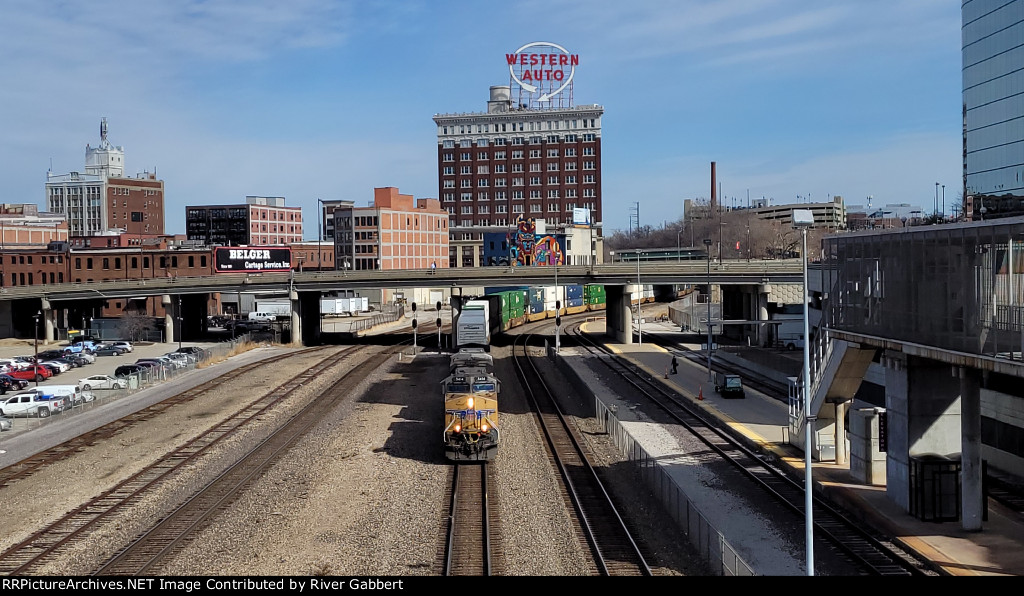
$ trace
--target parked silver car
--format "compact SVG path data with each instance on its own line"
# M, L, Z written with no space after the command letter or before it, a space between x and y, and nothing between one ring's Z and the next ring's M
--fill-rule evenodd
M13 430L13 420L9 418L4 417L0 417L0 431L9 430Z

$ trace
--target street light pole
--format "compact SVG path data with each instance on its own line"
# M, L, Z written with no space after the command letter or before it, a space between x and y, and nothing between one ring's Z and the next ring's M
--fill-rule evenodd
M178 327L179 347L178 351L181 352L182 346L183 323L182 314L182 299L179 293L178 300L178 311L177 315L178 321Z
M933 211L933 217L938 214L938 195L940 183L936 181L935 186L935 199Z
M747 256L748 263L751 259L750 233L749 215L748 213L748 222L746 225L746 230Z
M642 345L642 310L641 310L644 292L640 277L640 263L642 251L638 249L637 252L637 277L638 295L637 314L638 336L638 345Z
M558 268L557 255L555 255L556 260L554 266L554 275L556 295L556 334L555 349L556 353L560 353L560 304L558 280Z
M321 223L321 219L323 207L323 203L321 199L317 197L318 209L318 259L317 270L321 272L323 268L322 259L323 226Z
M942 216L944 222L945 220L945 209L944 192L945 186L943 183L942 188Z
M705 238L704 242L707 254L707 290L708 288L707 302L708 306L707 311L707 327L708 331L707 352L708 378L709 383L713 382L712 371L712 334L711 311L711 270L710 265L711 261L710 250L713 241L709 238Z
M35 324L33 370L35 382L35 386L38 387L39 383L38 360L38 331L39 321L41 314L41 310L33 316Z
M677 262L681 262L681 249L680 236L683 230L681 227L677 232Z
M802 292L803 312L803 350L802 395L804 403L805 429L804 440L805 462L805 490L806 564L808 576L814 576L813 541L813 484L812 451L813 444L812 431L816 423L816 416L812 416L811 409L810 382L810 356L808 279L807 270L807 243L806 239L807 229L813 225L813 213L809 210L793 210L792 220L794 227L800 229L802 237L802 262L803 284Z

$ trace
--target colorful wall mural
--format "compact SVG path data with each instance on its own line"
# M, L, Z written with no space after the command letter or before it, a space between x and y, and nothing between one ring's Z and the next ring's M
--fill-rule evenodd
M549 266L565 264L565 235L548 234L538 236L534 219L526 219L520 216L514 231L507 233L484 233L484 266Z

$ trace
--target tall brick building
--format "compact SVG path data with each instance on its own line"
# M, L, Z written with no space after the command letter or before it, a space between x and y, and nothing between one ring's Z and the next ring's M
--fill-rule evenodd
M545 221L549 232L562 231L572 224L573 208L589 208L598 236L602 225L601 160L601 122L604 107L593 105L547 107L513 101L511 86L492 86L486 112L436 115L439 194L441 206L450 215L450 267L470 267L481 261L483 232L510 232L520 217Z
M337 269L371 270L414 269L434 266L443 268L448 266L448 214L440 208L437 198L416 199L411 195L402 194L394 187L374 188L374 201L367 207L341 206L333 209L335 253L335 265Z

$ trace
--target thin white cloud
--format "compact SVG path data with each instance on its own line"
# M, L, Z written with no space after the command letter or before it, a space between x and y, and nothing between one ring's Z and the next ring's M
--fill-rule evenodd
M958 31L945 16L954 8L929 0L868 0L819 2L784 0L666 0L624 3L613 0L577 0L555 3L544 0L527 0L519 13L525 21L530 15L543 14L548 22L573 22L572 31L596 62L629 64L636 61L676 56L688 67L711 67L735 63L774 64L779 56L797 58L791 68L806 68L808 64L825 63L843 52L870 54L894 48L912 49L923 43L939 43L950 35L958 36Z

